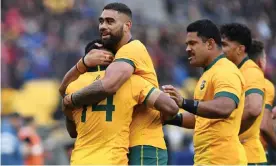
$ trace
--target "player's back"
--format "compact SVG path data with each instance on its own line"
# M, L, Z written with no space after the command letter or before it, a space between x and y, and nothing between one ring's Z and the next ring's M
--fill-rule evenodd
M135 109L133 116L133 120L130 127L130 148L139 145L148 145L156 147L163 149L166 149L163 132L162 130L162 126L160 118L160 112L156 110L151 109L147 109L141 105L139 108ZM134 74L138 75L142 77L156 87L160 87L159 86L156 73L150 56L145 46L138 40L134 40L125 45L117 52L115 57L115 61L125 61L131 64L135 69Z
M129 144L129 128L132 118L133 108L140 100L140 92L144 84L140 80L143 78L136 78L140 76L133 75L113 96L109 96L108 98L96 105L89 106L75 111L73 113L74 120L76 124L78 134L72 154L71 160L71 164L103 164L107 165L112 164L122 164L126 165L128 162L127 156ZM104 70L99 72L89 72L82 75L75 81L68 86L67 92L71 93L82 88L103 77L104 75Z

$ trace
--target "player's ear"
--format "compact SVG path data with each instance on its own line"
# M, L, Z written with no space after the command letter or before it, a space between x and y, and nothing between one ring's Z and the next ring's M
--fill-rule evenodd
M260 67L264 72L266 68L266 60L263 56L262 58L258 58L257 61L257 65L260 66Z
M131 21L127 21L126 23L125 21L123 28L124 32L126 32L130 31L130 30L132 26L132 22Z
M208 50L212 50L215 46L216 43L215 43L214 39L209 39L205 42L207 42L207 46Z
M245 51L245 46L243 45L239 45L238 48L238 54L240 55L244 53Z

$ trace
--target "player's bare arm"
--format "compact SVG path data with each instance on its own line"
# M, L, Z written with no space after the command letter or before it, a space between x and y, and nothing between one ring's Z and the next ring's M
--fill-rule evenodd
M271 111L269 109L265 109L264 112L264 113L262 121L260 131L261 129L261 133L263 137L266 141L271 146L275 149L276 149L276 134L274 129L272 120L271 115Z
M164 120L167 120L173 118L177 113L179 109L179 108L175 101L172 99L167 95L161 91L156 89L150 94L150 95L147 100L146 103L148 107L153 107L159 111L160 111Z
M247 95L245 99L245 103L244 110L242 118L242 121L240 130L240 134L244 132L250 128L257 118L261 112L262 111L263 103L263 96L257 93L252 93L248 95Z
M271 113L272 115L271 114L272 119L276 119L276 106L273 107L275 108L273 108Z
M210 101L200 102L198 104L198 108L196 114L197 115L203 117L212 119L223 118L228 118L231 114L234 109L236 109L236 105L235 101L227 97L219 97Z
M66 88L67 88L69 84L77 79L82 73L78 70L76 66L73 66L65 75L63 79L59 88L59 92L62 97L66 96L65 95Z
M225 97L218 97L212 100L208 101L200 101L184 99L174 87L170 85L165 85L167 86L163 86L164 92L170 94L172 99L174 99L180 108L182 108L187 111L195 115L211 119L224 118L228 118L236 107L236 105L235 101L229 98Z
M182 113L178 113L173 119L167 120L164 119L163 118L165 126L167 124L173 125L190 129L194 129L195 125L195 118L194 114L188 112L184 112ZM169 93L171 98L177 103L178 107L182 108L181 107L181 103L182 97L178 91L172 86L168 86L172 88L173 89L169 91L172 93ZM165 93L168 93L167 89L166 91L166 86L161 87L163 88Z
M76 92L71 95L73 96L66 96L71 102L65 104L67 104L76 107L80 107L84 105L94 104L99 102L104 99L110 95L112 95L128 80L134 71L134 67L129 64L125 62L112 62L108 67L106 70L105 76L100 80L96 81L90 85L81 89Z
M75 122L70 120L67 118L66 119L66 128L71 138L77 138L77 135L79 134L77 134Z
M73 108L67 107L62 103L62 111L63 113L66 117L66 128L71 138L76 138L77 136L77 132L75 123L73 119L72 112Z
M70 69L65 75L60 86L59 91L61 96L64 97L66 88L70 83L74 81L82 74L86 72L89 67L94 67L98 65L102 65L106 66L110 64L113 61L114 57L112 53L108 51L104 50L94 49L92 49L88 54L79 60L77 64ZM102 46L96 43L94 43L99 45L96 46Z
M172 125L181 127L189 129L194 129L195 127L195 118L194 114L192 114L188 112L184 111L186 112L180 113L179 113L171 119L170 120L162 119L164 123L162 124L167 125Z

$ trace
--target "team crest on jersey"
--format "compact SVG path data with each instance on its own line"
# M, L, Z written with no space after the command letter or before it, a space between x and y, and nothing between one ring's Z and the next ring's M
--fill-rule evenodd
M203 90L205 87L206 82L207 81L203 80L200 87L200 90Z

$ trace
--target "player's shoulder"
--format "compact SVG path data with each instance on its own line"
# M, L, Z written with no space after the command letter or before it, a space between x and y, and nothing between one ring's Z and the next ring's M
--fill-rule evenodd
M225 80L227 76L227 78L232 78L233 82L235 80L237 80L233 78L235 78L239 79L244 85L244 81L245 83L243 76L240 71L237 67L236 65L226 58L222 58L217 64L214 68L212 74L212 79L221 79Z
M273 87L274 86L272 82L266 78L265 79L265 85L268 86L272 86Z
M249 60L246 61L243 66L241 66L240 70L245 78L249 79L250 78L263 79L264 81L264 74L260 67L253 61L249 59Z
M220 74L224 74L229 73L227 74L234 73L240 75L240 72L236 65L225 57L221 59L217 64L214 69L214 72Z
M118 52L126 52L124 51L131 52L136 52L141 50L141 51L146 49L145 45L140 41L138 40L134 40L130 42L121 47Z
M255 73L263 73L261 69L255 62L250 59L248 59L241 68L242 71L245 71Z

